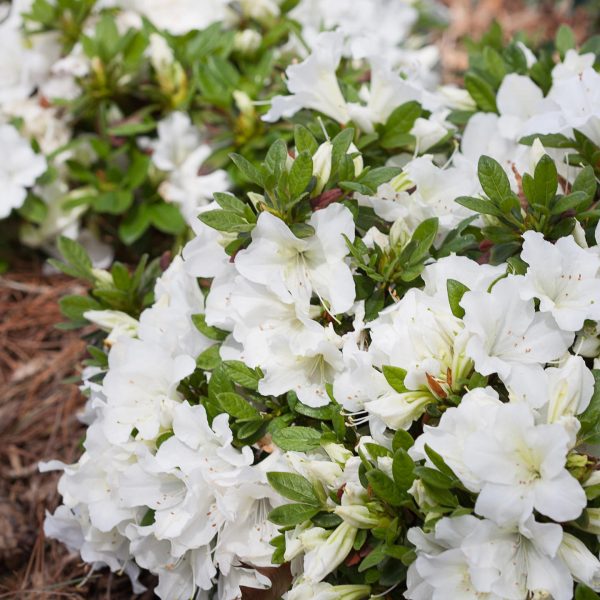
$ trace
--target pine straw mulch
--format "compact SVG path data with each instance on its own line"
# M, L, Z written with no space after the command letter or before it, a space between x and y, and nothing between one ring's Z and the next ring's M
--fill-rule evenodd
M578 5L574 0L442 0L449 10L449 27L444 31L438 44L444 77L448 81L460 81L459 73L468 67L468 55L460 40L468 36L477 41L486 32L494 20L498 21L502 27L507 39L517 32L525 32L532 41L538 43L553 38L561 24L566 24L572 27L579 42L583 41L594 33L593 29L598 27L598 13L583 3Z
M38 264L32 273L31 268L0 276L0 599L37 600L70 599L74 600L95 599L123 600L132 598L131 587L126 579L102 571L89 577L89 568L83 565L79 556L70 555L62 544L44 538L43 523L45 510L53 511L59 502L56 486L59 473L40 474L37 469L38 461L56 458L69 463L78 459L84 429L75 417L85 402L75 384L68 384L63 381L76 374L85 352L85 344L79 333L56 330L55 325L62 320L57 302L63 295L85 292L81 284L60 275L43 276ZM146 599L153 598L151 593L139 597Z

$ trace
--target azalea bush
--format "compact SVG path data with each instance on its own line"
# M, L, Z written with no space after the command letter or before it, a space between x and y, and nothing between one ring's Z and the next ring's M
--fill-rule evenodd
M265 598L294 600L429 599L591 600L600 597L600 478L597 459L600 429L600 235L597 182L600 153L600 80L596 40L577 48L571 31L562 27L552 48L532 49L519 39L506 44L494 31L473 47L464 87L440 87L425 73L400 67L396 39L383 52L360 34L370 26L366 17L349 28L306 35L312 52L286 69L285 80L266 108L256 146L232 153L226 169L234 186L211 191L214 201L187 214L194 234L172 261L144 259L132 270L117 262L110 270L98 268L77 241L60 239L63 261L54 265L90 283L90 294L62 300L69 327L94 323L82 387L89 399L81 419L89 426L77 464L44 463L41 468L63 470L59 485L64 504L46 518L45 533L62 541L93 567L128 573L137 592L141 568L159 576L155 594L166 600L208 599L233 600L258 591ZM161 123L152 161L168 173L172 146L197 147L185 115L177 111ZM206 191L196 180L190 183L195 194Z
M97 266L107 267L115 255L133 262L145 251L156 256L166 250L178 251L190 236L190 227L202 207L210 202L214 192L244 187L227 157L234 151L252 159L262 156L275 139L291 139L291 128L285 123L269 126L261 119L271 98L286 89L281 75L292 62L303 60L314 46L321 27L338 28L352 36L356 45L346 47L341 75L350 82L365 76L366 63L351 69L352 56L361 56L373 42L393 57L394 67L426 72L435 59L430 50L423 51L425 23L443 23L444 15L433 2L405 3L394 9L390 2L360 2L353 10L343 3L315 3L308 0L215 0L167 2L160 0L17 0L4 6L0 26L0 146L3 158L0 176L4 190L0 204L0 232L4 247L0 249L5 264L21 245L57 255L56 241L61 235L81 241ZM382 35L372 17L383 10L395 13ZM361 24L355 20L355 11L365 16Z

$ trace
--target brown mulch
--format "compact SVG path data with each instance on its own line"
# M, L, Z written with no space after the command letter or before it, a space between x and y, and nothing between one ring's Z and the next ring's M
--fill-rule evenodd
M69 463L78 459L84 429L75 417L85 402L76 385L63 382L76 374L85 355L85 343L79 332L56 330L55 325L62 320L57 302L63 295L84 292L84 288L69 278L57 275L43 276L38 265L34 271L19 271L0 277L0 599L45 600L63 599L82 600L91 598L121 600L132 598L131 588L127 579L102 571L91 575L78 556L70 554L62 544L44 538L43 525L45 510L53 511L59 502L56 486L60 473L40 474L37 469L38 461L56 458ZM141 598L153 598L149 592Z
M446 80L455 81L460 78L456 75L468 67L468 55L461 42L466 36L478 41L488 29L495 19L502 27L507 39L517 32L524 32L532 42L537 43L553 38L561 24L566 24L572 27L579 42L583 41L591 34L590 30L595 26L593 12L583 5L575 6L574 0L557 1L553 0L441 0L448 7L450 24L441 37L439 44L443 72Z

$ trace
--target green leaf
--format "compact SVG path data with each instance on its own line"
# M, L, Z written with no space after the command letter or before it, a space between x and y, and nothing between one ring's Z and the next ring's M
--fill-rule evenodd
M411 245L414 245L414 249L409 253L409 262L414 265L414 264L421 261L428 256L431 247L436 237L438 229L439 223L437 216L425 220L420 223L415 230L411 238Z
M145 121L134 123L126 123L108 128L108 135L116 137L124 137L135 136L153 131L156 127L156 123L151 120L145 120Z
M406 450L402 449L398 449L394 454L392 466L392 471L394 480L401 490L406 491L411 487L416 477L414 473L415 464L408 454Z
M455 202L475 212L482 214L486 214L499 217L503 216L503 214L497 206L491 201L486 199L464 196L455 199Z
M345 128L332 140L332 172L337 168L341 161L343 156L346 155L353 140L355 132L354 128Z
M290 229L295 236L301 239L304 239L315 235L315 230L312 226L307 223L295 223L290 226Z
M237 437L241 440L248 440L248 444L252 443L261 438L264 434L263 430L267 429L261 417L260 419L251 420L243 422L237 431Z
M315 506L321 506L321 502L314 489L313 485L304 477L295 473L283 472L271 472L267 474L268 482L279 494L288 499Z
M447 288L448 298L451 310L454 316L458 318L464 317L465 312L460 303L464 294L470 289L466 286L457 280L451 279L447 279Z
M158 230L171 235L177 235L183 232L186 228L186 223L176 205L172 204L163 203L152 204L148 211L150 221Z
M40 198L30 193L27 197L24 203L18 210L19 214L24 218L32 223L41 224L45 219L48 213L48 205Z
M289 190L291 198L295 199L302 195L305 192L309 185L313 176L313 161L311 155L306 151L300 153L293 162L289 175Z
M454 480L450 477L439 471L428 467L415 467L415 474L427 485L433 488L446 489L452 488L455 484Z
M465 77L465 87L480 109L485 112L497 112L496 97L496 93L492 86L480 76L470 71Z
M150 225L150 218L147 204L141 204L136 206L125 215L125 219L120 223L118 231L120 239L127 245L131 245L143 235Z
M243 387L254 391L258 390L258 383L262 375L255 370L248 367L241 361L230 360L223 362L226 374L237 384Z
M238 154L230 154L230 158L246 178L250 181L262 187L264 182L263 176L259 169L258 169L244 157Z
M218 341L222 341L226 338L229 333L208 325L206 323L205 314L195 314L191 316L191 318L194 325L204 336L212 340Z
M409 450L414 444L414 440L408 431L402 430L397 430L394 435L392 442L392 450L395 452L400 449Z
M258 411L245 399L241 396L232 392L226 392L217 395L217 400L226 413L238 419L246 420L251 419L256 419L261 416Z
M442 456L436 452L431 448L427 445L425 445L425 450L426 454L431 461L438 470L456 482L457 484L458 480L455 474L452 470L446 463Z
M155 521L155 510L153 509L148 509L144 515L140 522L140 526L145 527L152 525Z
M203 370L207 370L209 371L214 369L221 363L220 352L220 344L215 344L204 351L197 357L196 362L197 367Z
M575 142L562 134L534 134L523 137L519 141L520 144L531 146L538 138L545 148L574 148Z
M533 197L528 197L528 200L543 206L548 206L555 196L558 188L558 176L556 166L554 162L548 155L544 155L538 162L535 168L534 174Z
M218 209L205 212L199 215L198 218L204 223L214 229L220 231L233 233L250 231L254 228L254 224L249 224L246 218L234 212Z
M557 198L556 202L552 206L551 212L554 214L560 214L564 212L573 210L577 212L584 210L589 206L590 202L588 195L585 192L582 191L576 192Z
M320 447L321 433L311 427L297 426L293 426L283 429L281 429L273 433L272 438L274 443L281 449L285 451L306 451L313 450Z
M566 24L562 24L559 28L557 32L555 40L555 44L557 49L560 53L563 58L567 51L576 47L576 40L575 35L572 29Z
M487 156L481 156L478 165L478 176L483 189L487 196L493 201L499 204L505 198L512 195L512 190L510 186L510 182L506 173L500 164L492 158Z
M234 195L229 193L218 192L214 194L214 198L217 203L222 209L226 211L235 213L241 216L246 216L246 205Z
M384 544L380 544L373 549L361 562L358 568L358 572L362 573L367 570L380 564L387 557Z
M156 447L157 449L167 440L172 437L173 437L174 433L171 429L159 435L157 439L156 440Z
M309 129L302 125L298 124L294 126L294 140L297 153L308 152L312 157L318 149L318 145L317 141Z
M265 164L274 175L278 178L285 169L288 156L288 151L287 146L284 140L278 139L270 146L265 159Z
M422 108L418 101L409 101L395 108L388 118L384 126L384 130L387 132L406 133L410 132L417 118L421 116L422 112Z
M407 500L407 496L403 494L393 480L380 470L374 470L376 469L366 472L366 474L369 484L375 495L385 502L393 506L400 506Z
M600 443L600 370L594 369L592 371L595 383L593 395L587 408L578 418L581 424L581 428L578 434L579 441L585 441L589 443Z
M127 190L120 190L118 191L111 191L102 193L95 197L92 202L95 211L100 213L117 214L125 213L129 209L133 202L133 195L131 191Z
M600 596L593 591L593 590L581 583L580 582L577 586L575 594L575 600L600 600Z
M320 509L312 505L299 503L300 504L288 504L275 508L268 516L269 520L277 525L287 527L297 525L308 520L317 514Z
M572 192L582 192L586 194L586 198L590 203L595 199L597 188L597 182L595 176L593 166L587 165L580 171L575 180L572 187Z
M407 372L406 370L401 368L388 365L384 365L382 369L384 376L386 380L395 391L399 393L404 393L408 391L404 384L404 380L406 376Z
M499 52L492 48L493 47L486 46L483 51L483 56L486 67L486 73L493 77L495 84L499 86L507 73L507 70L503 59Z
M60 299L59 304L62 314L66 317L74 321L85 321L84 313L90 310L102 310L103 306L88 296L73 295L69 295Z
M64 272L74 277L94 281L96 280L92 273L92 263L85 249L76 241L66 237L61 236L58 241L58 248L60 253L68 264L66 265L52 261L52 264L59 267Z
M380 185L388 182L403 171L397 167L379 167L374 169L366 170L361 175L358 180L359 183L366 186L371 189L374 194Z

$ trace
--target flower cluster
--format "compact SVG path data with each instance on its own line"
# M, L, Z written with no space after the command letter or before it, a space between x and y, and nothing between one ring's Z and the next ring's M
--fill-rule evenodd
M135 244L134 256L146 251L156 255L171 248L178 250L189 237L189 226L215 191L224 191L234 183L227 157L230 152L240 152L248 157L260 156L275 137L289 137L289 129L272 127L268 133L261 118L272 96L285 90L279 73L306 56L310 49L322 46L317 34L323 27L345 33L345 49L339 48L349 82L367 72L367 62L351 70L352 59L362 59L366 48L392 54L395 68L424 72L436 60L437 52L414 35L424 14L444 19L435 2L362 1L350 11L345 2L280 1L186 0L64 0L15 0L0 24L0 145L2 149L0 215L2 234L16 243L56 254L56 240L61 236L79 240L88 250L97 266L105 267ZM381 14L395 13L384 36L377 25ZM363 17L357 30L356 11Z
M260 589L265 598L296 600L359 600L368 598L530 600L594 599L600 589L600 483L598 451L600 427L600 225L596 208L600 150L597 57L593 47L577 49L567 30L560 29L555 53L536 55L521 42L475 52L463 89L432 86L423 70L400 67L407 56L396 48L399 32L382 30L384 51L355 35L353 20L341 8L322 18L340 28L314 35L308 22L305 26L312 53L286 70L287 91L274 96L264 119L294 134L273 136L262 161L234 152L236 188L229 192L221 173L199 174L207 152L185 112L175 111L160 123L157 140L147 140L153 164L165 174L160 192L184 207L195 234L152 285L157 268L142 262L133 274L117 262L109 272L94 267L80 245L62 240L65 272L88 279L92 287L89 298L66 298L62 309L76 323L93 322L106 333L95 338L83 386L89 398L83 418L88 425L82 458L75 464L45 463L43 468L64 470L58 486L64 502L45 522L46 533L63 541L93 566L127 571L137 589L139 567L158 575L157 596L167 600L243 598L246 588ZM339 65L349 57L355 86L338 77ZM262 15L273 3L246 3ZM369 3L357 2L357 11L369 15ZM160 1L143 10L160 12Z

